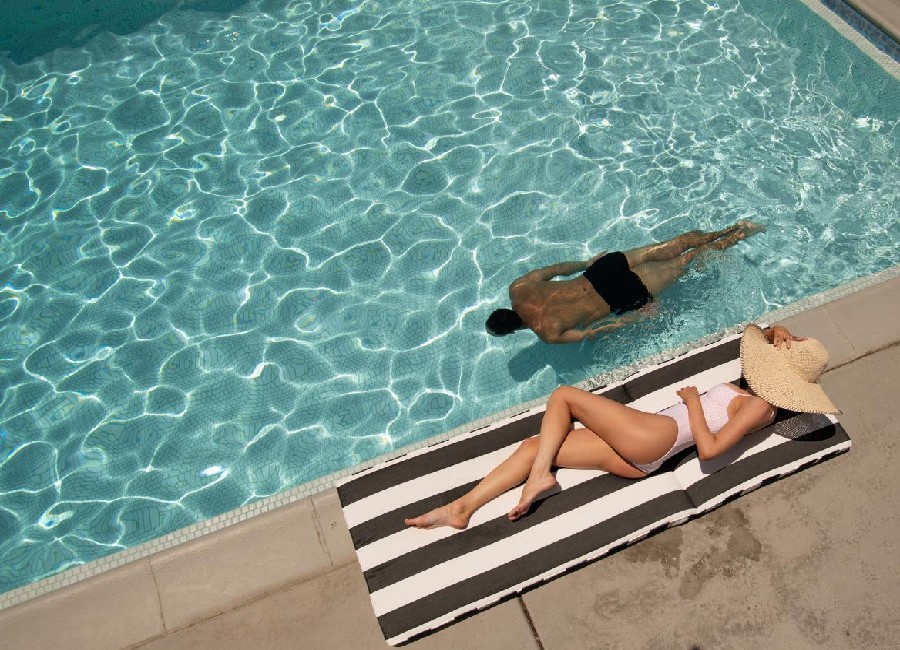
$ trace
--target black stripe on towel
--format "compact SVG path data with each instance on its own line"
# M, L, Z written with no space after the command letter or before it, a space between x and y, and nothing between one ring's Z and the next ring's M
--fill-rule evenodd
M691 507L683 492L673 492L647 502L562 540L552 543L537 551L429 595L385 614L377 619L388 640L489 596L513 588L570 562L578 560L604 546L615 542L647 526L652 526L672 513Z
M485 428L480 434L430 450L365 474L338 487L338 493L343 507L395 486L499 449L537 434L544 411L542 410L516 421ZM622 403L628 402L628 395L620 385L596 393Z
M780 437L786 440L807 440L827 438L832 439L832 444L839 444L843 440L832 437L834 433L833 422L826 416L819 414L805 414L783 410L779 410L773 423L755 433L750 434L731 449L708 463L721 466L718 471L724 470L728 464L735 463L747 447L753 447L770 435ZM690 462L699 462L696 447L690 447L674 457L669 459L659 471L670 471ZM670 464L673 459L677 462Z
M419 454L368 473L338 487L338 492L342 505L346 506L400 484L457 464L466 460L492 452L536 434L539 430L540 422L543 412L539 412L516 421L504 424L491 431L485 431L476 436Z
M538 505L530 515L512 524L503 516L407 553L364 572L369 588L373 592L445 561L506 538L559 515L604 497L632 484L634 480L605 474L566 490ZM780 430L790 426L795 439L728 465L686 490L693 503L701 504L712 498L748 481L755 476L820 452L849 440L840 425L835 426L826 416L799 414L770 426L768 435L778 435ZM455 499L468 488L460 487L445 495L390 513L390 520L382 523L387 528L365 543L357 544L357 548L403 529L403 518L424 512ZM696 451L693 449L678 456L678 465L697 461ZM358 539L354 530L354 542Z
M371 593L422 571L490 544L498 542L567 512L635 484L635 480L604 474L575 486L536 504L528 515L512 523L504 516L488 521L407 553L364 572Z
M404 504L397 508L379 515L352 527L350 531L355 548L360 548L405 529L404 519L418 516L457 499L474 487L479 481L475 481L457 486L443 492L415 502Z
M815 416L804 415L796 417L805 419L809 423L810 432L804 436L755 454L739 461L730 464L687 488L687 492L691 500L700 509L710 500L731 490L763 474L780 468L808 457L812 461L819 455L833 447L835 455L847 450L839 448L842 443L848 442L849 438L841 425L833 423L825 416Z
M849 440L842 427L823 416L800 415L790 419L803 418L810 433L731 464L697 483L686 491L693 499L687 499L685 492L678 490L660 496L567 538L551 543L539 551L446 588L387 613L378 619L387 639L397 636L480 600L515 587L564 565L578 560L605 546L652 525L675 513L692 508L694 503L702 504L718 495L751 481L755 477L806 458L811 462L832 448L836 454L842 451L840 445ZM443 553L421 559L413 572L409 566L401 572L393 567L385 571L399 571L389 579L386 575L367 576L371 593L404 577L440 564L447 559L460 556L459 551L445 558ZM565 494L590 485L595 481L590 481L542 502L544 513L539 510L520 522L535 518L533 525L561 513L548 511L556 502L560 507ZM481 547L496 540L490 538L481 542ZM620 479L627 484L635 482L627 479ZM561 507L563 513L573 508ZM523 529L515 527L515 533Z
M740 338L735 338L695 354L674 360L654 370L626 382L625 387L631 401L636 400L657 390L668 387L689 377L739 358L740 352ZM739 378L735 377L733 382Z

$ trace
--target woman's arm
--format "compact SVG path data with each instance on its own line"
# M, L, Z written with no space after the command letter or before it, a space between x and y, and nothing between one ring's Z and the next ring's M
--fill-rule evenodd
M707 460L720 455L732 447L746 435L759 429L770 421L772 416L772 406L761 398L751 395L741 397L736 412L717 434L712 434L707 424L697 389L691 385L679 390L678 394L687 406L689 423L700 460Z

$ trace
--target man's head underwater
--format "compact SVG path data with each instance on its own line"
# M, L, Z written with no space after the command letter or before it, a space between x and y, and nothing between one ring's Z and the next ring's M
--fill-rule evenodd
M494 336L504 336L509 334L524 327L524 322L516 311L509 309L496 309L489 317L486 322L486 328L489 333Z

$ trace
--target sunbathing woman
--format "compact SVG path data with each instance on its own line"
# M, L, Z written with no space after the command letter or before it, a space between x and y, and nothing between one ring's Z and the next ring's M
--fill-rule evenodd
M551 467L598 469L627 478L639 479L657 470L667 458L694 444L701 459L711 459L730 449L746 435L771 424L778 408L815 413L839 413L816 381L827 364L827 353L819 341L794 336L781 325L765 330L749 324L741 338L742 371L751 391L745 391L732 384L718 384L702 395L691 385L676 391L682 402L658 413L647 413L571 386L561 386L550 396L538 436L525 440L512 455L492 471L468 493L450 503L418 517L405 520L406 525L422 528L446 526L464 529L475 510L524 481L519 504L507 514L512 521L526 514L535 502L560 490ZM572 428L575 419L584 427Z

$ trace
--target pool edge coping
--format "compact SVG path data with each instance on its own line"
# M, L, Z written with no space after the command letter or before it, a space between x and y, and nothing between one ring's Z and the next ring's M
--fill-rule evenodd
M834 0L848 7L844 17L820 0L800 0L804 5L834 28L838 33L857 47L890 75L896 79L900 80L900 63L875 45L862 30L869 31L873 30L888 38L893 40L892 34L888 32L888 28L875 20L868 11L861 0ZM866 23L858 25L851 24L850 20ZM894 27L900 32L900 24Z
M453 428L443 433L403 447L346 469L325 476L180 529L133 547L75 566L43 579L0 594L0 612L30 601L136 561L150 557L271 511L323 494L348 477L382 463L420 449L432 446L540 405L547 400L544 396L496 412ZM764 313L749 321L723 329L695 340L643 358L631 364L588 378L574 385L582 388L592 389L616 382L636 372L683 354L699 346L738 332L749 322L775 322L807 312L853 294L900 277L900 263L879 272L809 296L784 307Z

